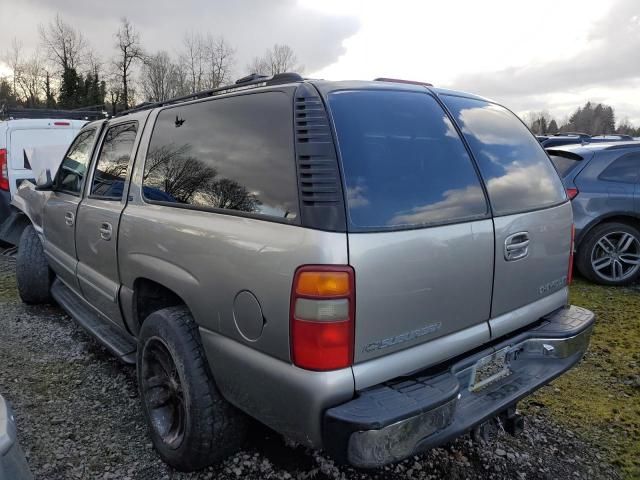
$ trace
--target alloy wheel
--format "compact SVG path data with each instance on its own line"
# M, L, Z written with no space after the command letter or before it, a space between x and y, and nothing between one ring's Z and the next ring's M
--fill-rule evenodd
M609 282L621 282L634 275L640 268L640 240L630 233L621 231L615 231L603 235L595 244L591 253L591 266L596 275Z

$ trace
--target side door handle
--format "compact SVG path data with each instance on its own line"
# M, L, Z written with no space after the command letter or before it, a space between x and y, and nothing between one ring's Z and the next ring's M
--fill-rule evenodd
M73 212L67 211L64 216L66 225L71 226L73 226L75 221L75 215Z
M528 232L519 232L508 236L505 240L504 249L504 256L505 260L510 261L521 259L527 256L530 242L529 236Z
M99 230L101 239L107 241L111 240L112 234L112 226L110 223L104 222L102 222Z

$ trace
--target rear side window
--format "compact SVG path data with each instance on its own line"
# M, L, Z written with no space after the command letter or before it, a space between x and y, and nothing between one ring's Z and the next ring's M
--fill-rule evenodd
M82 187L82 183L86 173L90 159L96 129L89 129L80 133L76 138L67 152L61 164L57 173L56 189L70 194L78 195Z
M292 100L286 95L277 91L224 98L161 110L157 118L146 159L143 180L143 196L150 201L168 202L208 210L225 210L258 214L292 221L298 214L297 184L293 146Z
M486 184L491 204L496 215L504 215L538 209L560 203L566 199L561 180L538 141L514 114L502 107L485 101L446 95L443 100L449 108L460 126L478 163L482 175Z
M640 173L640 153L630 153L620 157L609 164L599 176L600 180L628 183L636 183Z
M103 141L93 177L90 196L112 199L121 199L135 140L137 131L137 121L113 126L108 129Z
M570 152L554 151L548 151L549 156L559 175L563 178L571 171L583 160L583 157L576 154Z
M434 98L426 93L395 91L362 90L333 92L328 98L336 130L343 168L350 228L354 231L370 231L421 226L432 224L458 222L486 216L488 210L483 191L473 164L462 142L446 114Z

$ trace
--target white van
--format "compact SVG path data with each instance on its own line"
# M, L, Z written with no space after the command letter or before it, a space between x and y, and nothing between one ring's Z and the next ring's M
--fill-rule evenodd
M0 226L4 223L11 214L10 202L18 187L25 180L35 181L29 160L29 153L36 149L40 152L50 150L52 155L64 152L86 121L81 120L46 118L36 119L11 119L4 121L0 121Z

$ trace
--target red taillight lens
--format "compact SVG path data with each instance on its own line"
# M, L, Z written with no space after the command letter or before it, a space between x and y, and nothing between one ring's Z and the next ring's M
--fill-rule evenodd
M296 366L310 370L323 371L349 367L353 362L354 327L355 313L355 285L353 268L346 266L304 266L297 269L294 278L290 308L291 342L291 353L293 362Z
M566 192L569 199L572 200L577 196L579 192L577 188L566 188Z
M70 124L70 122L62 121L56 121L55 123L54 121L54 126L69 126Z
M8 167L7 162L7 153L6 149L0 149L0 189L5 191L9 191Z
M568 269L567 280L567 285L570 285L572 283L573 273L574 251L575 245L574 246L575 234L575 225L572 224L571 229L570 253Z

